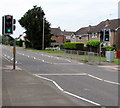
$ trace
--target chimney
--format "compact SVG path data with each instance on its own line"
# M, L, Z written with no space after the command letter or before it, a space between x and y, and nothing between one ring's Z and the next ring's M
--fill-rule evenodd
M105 25L108 26L110 22L110 20L108 18L105 22Z
M60 26L58 26L58 29L60 29Z
M91 25L89 25L88 27L88 31L89 33L91 29Z

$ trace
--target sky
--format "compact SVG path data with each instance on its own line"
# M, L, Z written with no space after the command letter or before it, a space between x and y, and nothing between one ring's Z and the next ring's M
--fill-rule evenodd
M81 27L85 27L91 25L96 25L102 21L104 21L108 19L117 19L118 17L118 3L120 0L2 0L0 4L0 25L0 34L2 34L2 16L7 15L13 15L14 19L16 19L16 29L14 32L13 37L17 37L25 31L24 28L22 28L18 22L19 19L30 9L32 9L34 5L41 6L45 13L45 17L50 23L52 28L56 28L60 26L61 30L72 31L76 31L80 29Z

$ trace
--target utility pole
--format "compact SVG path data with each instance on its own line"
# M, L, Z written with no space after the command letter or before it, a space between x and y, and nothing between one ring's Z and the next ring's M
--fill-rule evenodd
M42 50L44 50L44 16L43 18L43 31L42 42Z
M16 37L14 40L13 53L13 68L15 71L16 68L16 64L15 66L16 62Z

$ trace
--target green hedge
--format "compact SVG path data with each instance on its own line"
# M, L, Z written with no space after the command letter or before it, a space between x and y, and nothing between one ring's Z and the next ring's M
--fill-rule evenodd
M106 46L105 49L106 47L106 51L116 51L116 46Z
M86 44L87 46L98 47L99 47L99 46L101 42L98 40L90 40L92 41L88 41Z
M64 43L64 47L65 49L76 50L83 50L84 44L85 43L79 42L71 42L73 43L67 42L69 43Z

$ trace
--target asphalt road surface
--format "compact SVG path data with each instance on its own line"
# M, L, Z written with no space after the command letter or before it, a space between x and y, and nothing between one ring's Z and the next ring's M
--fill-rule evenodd
M16 65L21 68L29 72L37 77L44 79L53 83L56 87L57 88L63 92L78 99L88 102L91 104L95 105L112 106L118 106L118 86L120 85L118 82L118 71L104 68L97 66L90 65L78 62L78 61L71 60L62 58L41 52L26 50L22 48L17 48L16 61ZM2 55L4 58L11 62L13 61L12 48L13 47L7 46L3 46Z

